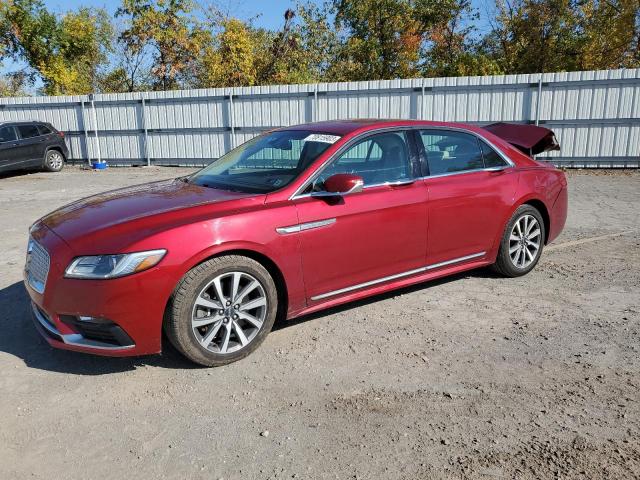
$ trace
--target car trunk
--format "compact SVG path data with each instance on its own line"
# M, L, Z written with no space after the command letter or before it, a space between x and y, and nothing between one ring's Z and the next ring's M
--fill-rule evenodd
M539 126L524 124L513 124L500 122L484 126L483 128L488 131L511 144L526 154L532 156L549 151L560 150L560 146L552 130Z

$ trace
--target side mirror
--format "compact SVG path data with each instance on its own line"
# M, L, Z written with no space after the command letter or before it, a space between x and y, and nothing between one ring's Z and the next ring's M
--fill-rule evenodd
M310 195L313 197L332 197L348 195L349 194L361 192L363 190L364 182L363 178L359 176L351 174L335 174L328 178L324 182L325 191L314 192Z

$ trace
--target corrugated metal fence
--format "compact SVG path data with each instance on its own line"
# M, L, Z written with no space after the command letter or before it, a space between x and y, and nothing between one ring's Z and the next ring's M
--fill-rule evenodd
M554 130L562 146L562 151L537 158L572 167L640 167L640 69L478 77L436 78L194 90L95 95L92 101L89 96L0 98L0 121L34 119L47 121L66 133L72 159L79 162L97 158L99 154L111 165L203 165L259 133L277 127L322 120L350 118L394 118L465 122L472 124L485 124L500 121L524 123L538 123Z

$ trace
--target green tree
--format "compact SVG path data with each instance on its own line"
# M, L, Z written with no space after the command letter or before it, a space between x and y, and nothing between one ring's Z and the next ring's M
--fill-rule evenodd
M640 66L640 0L588 0L580 4L580 28L583 36L579 58L579 68L584 70L599 69L632 68Z
M346 30L347 36L339 59L345 67L345 74L348 79L357 80L387 79L399 77L410 77L416 75L422 38L422 33L414 2L403 0L337 0L335 4L336 14L336 27Z
M578 19L576 12L576 2L572 0L516 0L512 3L500 0L497 21L498 27L495 32L498 47L495 57L506 73L528 73L570 70L576 70L580 45Z
M285 14L285 26L279 31L271 31L253 26L251 21L244 21L226 16L217 10L210 11L208 25L214 36L199 60L197 85L207 87L302 83L325 80L329 77L328 70L332 67L338 41L328 17L327 3L322 7L308 3L298 6L296 11L288 10Z
M256 83L256 54L253 42L253 33L248 25L237 19L232 18L221 20L222 29L215 41L206 47L201 59L198 76L199 86L206 87L241 86L250 86Z
M289 9L284 13L285 24L281 31L270 33L262 32L261 42L266 48L265 54L258 57L258 83L271 84L307 83L323 79L323 71L326 67L325 56L330 46L330 26L326 18L326 14L313 4L308 3L298 6L296 11Z
M75 12L68 12L59 19L45 8L44 4L39 0L15 0L6 6L5 17L10 29L5 42L10 55L23 60L41 77L44 85L43 92L50 95L87 93L93 91L100 68L105 64L112 37L112 29L109 17L104 10L83 8Z
M498 64L483 52L481 43L476 40L474 36L476 30L472 23L478 19L478 13L472 9L471 0L458 0L448 3L449 10L442 17L442 21L434 26L428 34L426 43L421 54L423 59L422 68L423 74L430 77L482 75L489 75L502 73Z
M27 94L25 87L27 83L26 75L22 72L14 72L0 76L0 97L5 97L26 96Z
M204 30L192 15L193 5L189 0L159 0L155 1L139 0L123 0L122 6L116 11L116 16L127 18L128 27L121 33L120 38L133 55L148 49L152 52L152 60L151 73L154 79L152 84L155 89L165 90L179 88L182 82L188 79L194 67L194 59L199 58L206 45L210 42L211 35Z

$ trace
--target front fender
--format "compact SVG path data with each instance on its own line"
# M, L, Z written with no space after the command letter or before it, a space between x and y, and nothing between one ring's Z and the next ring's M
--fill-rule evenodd
M155 234L136 245L131 245L131 251L155 248L164 248L168 251L162 263L170 272L167 298L171 294L180 280L190 270L199 264L213 257L228 253L253 252L258 259L263 257L276 266L285 282L287 290L289 312L306 307L298 235L281 235L276 232L276 227L298 223L297 212L294 205L283 205L277 208L239 213L183 225Z

